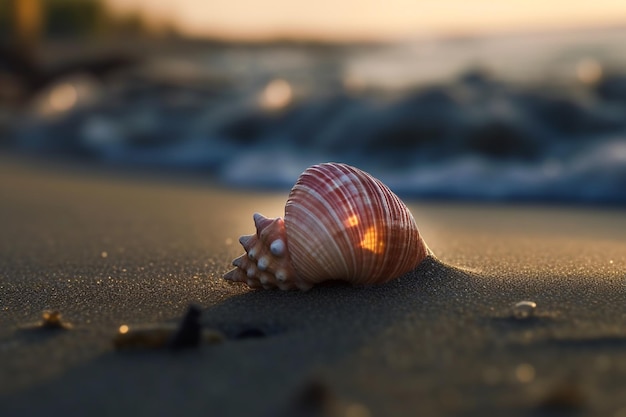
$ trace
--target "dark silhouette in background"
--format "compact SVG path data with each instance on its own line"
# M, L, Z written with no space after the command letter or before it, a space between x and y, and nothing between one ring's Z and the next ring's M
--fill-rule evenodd
M79 52L72 58L53 59L51 63L46 62L42 56L43 41L50 38L90 37L112 25L112 19L99 1L62 0L7 0L0 8L0 36L0 105L9 106L20 106L24 104L45 87L66 76L77 73L86 74L100 79L117 70L125 68L137 62L138 58L122 52L110 52L92 57L80 56ZM142 27L140 20L136 19L132 23L137 31Z

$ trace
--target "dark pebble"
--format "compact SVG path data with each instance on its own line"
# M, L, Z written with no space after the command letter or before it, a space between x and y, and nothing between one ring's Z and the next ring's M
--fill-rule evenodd
M173 349L180 349L184 348L197 347L200 345L201 337L201 326L199 320L201 315L201 311L199 307L192 304L188 309L179 326L168 345Z

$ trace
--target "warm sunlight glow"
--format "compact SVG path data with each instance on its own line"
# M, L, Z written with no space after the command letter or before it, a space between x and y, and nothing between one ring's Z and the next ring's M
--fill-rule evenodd
M602 79L603 72L602 67L599 62L594 59L588 58L583 60L582 60L577 64L576 71L579 81L585 84L594 84L598 82Z
M280 79L275 79L266 85L261 97L261 104L265 109L275 110L283 108L289 105L292 100L292 87L287 81Z
M360 244L362 248L369 250L377 254L381 254L384 250L384 242L378 232L374 226L371 226L366 232Z
M349 217L344 223L346 226L347 227L354 227L358 225L359 223L358 217L355 215L353 215Z
M14 16L13 16L16 22L16 27L20 41L27 43L34 41L37 36L38 36L42 26L41 17L42 15L41 10L42 6L40 1L34 0L20 0L22 1L13 2L15 7Z
M54 87L50 93L49 99L50 105L53 111L62 112L66 111L73 107L76 103L78 98L78 93L76 88L72 84L68 83L64 83Z
M107 0L114 8L123 11L140 9L145 11L152 22L165 22L172 19L182 33L194 36L219 36L233 38L259 39L277 37L313 38L343 40L368 39L385 39L419 35L458 35L504 31L570 28L585 26L599 26L626 24L626 2L611 0L570 0L566 3L535 0L510 0L504 1L482 0L390 0L386 1L368 0L320 0L312 2L281 0L267 0L263 2L252 0L242 0L235 2L227 0Z
M129 326L127 325L121 325L119 328L119 332L120 334L124 334L128 333L129 329Z

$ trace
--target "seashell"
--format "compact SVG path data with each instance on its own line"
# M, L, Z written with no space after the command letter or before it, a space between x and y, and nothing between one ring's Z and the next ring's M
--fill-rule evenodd
M256 212L253 217L257 231L254 235L241 236L239 240L246 252L232 262L236 268L223 275L226 280L245 283L252 288L271 288L308 290L316 284L331 280L342 280L357 285L380 284L401 276L414 268L431 253L420 235L412 215L404 203L383 183L369 174L349 165L337 163L326 163L310 167L303 172L292 189L286 204L284 218L267 218Z

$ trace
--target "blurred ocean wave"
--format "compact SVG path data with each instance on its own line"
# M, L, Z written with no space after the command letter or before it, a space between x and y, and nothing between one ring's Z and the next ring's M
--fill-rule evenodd
M615 30L483 38L408 41L397 44L323 46L282 43L262 45L197 45L182 52L147 55L140 61L100 78L86 71L71 72L45 86L20 107L0 109L0 141L4 147L30 154L70 156L112 165L196 171L231 186L288 188L307 165L330 160L347 162L375 174L401 194L416 197L493 200L626 203L626 55L621 53L626 42L626 30Z

